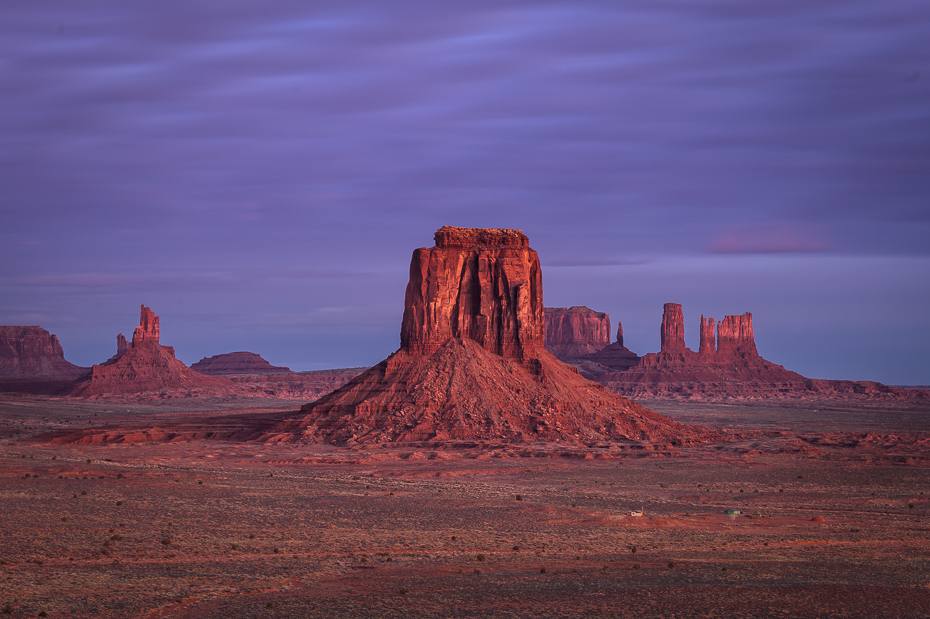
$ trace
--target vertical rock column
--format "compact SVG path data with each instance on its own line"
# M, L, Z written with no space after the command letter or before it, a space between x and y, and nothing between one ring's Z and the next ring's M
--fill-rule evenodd
M702 313L700 327L700 342L699 353L703 355L712 354L716 352L715 339L715 319L711 317L706 319Z
M685 349L683 318L682 305L675 303L666 303L664 306L663 316L661 326L661 352L668 352L681 350Z

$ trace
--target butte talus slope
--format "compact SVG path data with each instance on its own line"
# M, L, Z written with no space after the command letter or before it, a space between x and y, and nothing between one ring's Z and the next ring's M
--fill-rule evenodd
M296 434L304 440L342 444L442 440L569 441L632 440L680 444L703 438L704 431L678 424L623 398L583 378L544 349L544 323L541 270L538 257L521 230L442 228L435 234L435 247L414 250L407 287L400 350L332 393L301 408L300 415L285 421L265 438L287 440Z
M148 308L143 305L141 309L140 325L135 329L131 344L124 350L118 338L118 353L105 363L93 366L90 373L77 381L69 394L81 396L100 394L130 394L159 390L222 389L232 385L225 378L202 375L190 369L175 357L173 347L159 345L159 318Z

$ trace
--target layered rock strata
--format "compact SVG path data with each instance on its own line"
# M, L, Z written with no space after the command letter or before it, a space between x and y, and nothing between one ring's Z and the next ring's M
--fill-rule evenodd
M72 379L88 372L89 368L81 367L67 361L64 357L63 348L57 336L36 325L34 326L0 326L0 378L21 379L41 378Z
M585 442L606 440L657 441L679 444L705 436L708 432L680 425L609 392L563 364L544 348L544 322L541 272L538 259L521 230L443 228L435 234L436 247L416 249L412 257L399 350L334 392L301 408L300 414L280 424L265 440L291 440L295 437L339 444L428 441L570 441Z
M564 361L597 352L610 344L610 319L607 313L594 311L584 306L574 306L569 308L545 308L545 348L558 358Z
M71 391L71 395L118 394L128 394L160 390L176 390L221 389L232 385L226 379L202 375L190 369L176 358L172 347L162 346L159 342L159 318L144 304L141 308L140 324L134 331L131 346L120 355L102 364L93 366L90 373L77 381Z
M287 374L291 372L289 368L272 365L258 354L244 351L215 355L209 358L204 358L190 366L191 369L202 374L218 376Z

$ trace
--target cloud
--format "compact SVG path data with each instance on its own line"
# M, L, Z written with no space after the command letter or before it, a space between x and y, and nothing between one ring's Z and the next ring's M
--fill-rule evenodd
M827 238L808 224L779 222L779 223L758 224L746 226L730 227L713 239L708 249L709 253L728 254L812 253L824 252L834 249Z

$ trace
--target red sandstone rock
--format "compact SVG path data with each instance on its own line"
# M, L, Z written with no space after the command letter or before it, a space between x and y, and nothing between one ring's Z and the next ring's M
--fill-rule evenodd
M91 372L76 382L70 393L82 396L107 393L112 394L126 394L169 389L223 389L232 385L224 378L205 376L192 370L175 358L174 349L159 344L159 320L150 309L143 305L141 309L140 326L135 329L132 344L123 354L102 364L93 366Z
M682 308L680 304L672 303L665 303L660 333L661 337L661 352L667 352L685 350L684 327Z
M623 333L622 323L619 320L618 322L616 339L616 343L620 345L621 347L624 346Z
M561 360L565 361L599 351L610 344L610 319L607 313L594 311L584 306L574 306L570 308L545 308L545 348Z
M189 367L202 374L222 376L227 375L272 374L285 374L290 373L290 368L274 366L256 353L241 351L217 355L208 358L204 358Z
M136 327L133 334L132 343L133 348L135 348L150 343L159 344L159 317L154 315L154 311L143 305L141 307L141 314L140 325Z
M88 372L88 368L81 367L65 361L63 349L57 336L38 326L0 326L0 378L53 378L72 379Z
M700 327L700 339L699 354L704 355L710 355L716 352L715 339L715 320L713 317L706 319L702 313Z
M752 314L748 312L740 316L731 315L725 316L718 326L717 351L720 355L742 354L747 355L758 355L755 343L752 322Z
M265 435L265 440L293 440L295 435L304 440L345 444L396 441L455 440L558 441L641 440L683 443L708 435L707 431L680 425L611 393L579 375L543 348L544 319L540 262L522 232L514 230L472 230L445 227L436 232L437 247L413 252L399 351L334 392L301 408L300 414Z
M451 338L471 339L493 353L520 361L531 358L535 350L543 347L544 341L541 273L538 256L529 246L527 237L519 230L484 229L480 230L446 227L435 232L436 247L415 249L412 259L401 332L401 349L417 354L431 354Z

